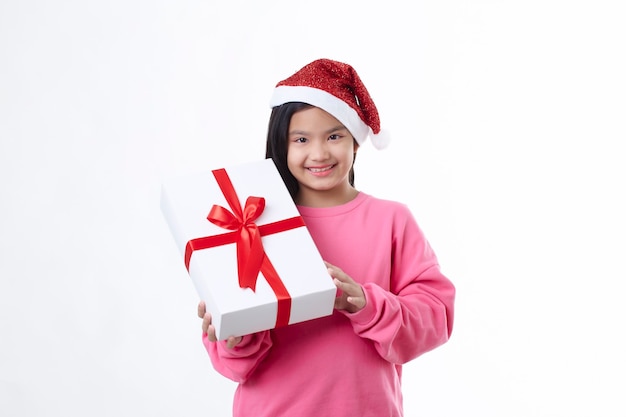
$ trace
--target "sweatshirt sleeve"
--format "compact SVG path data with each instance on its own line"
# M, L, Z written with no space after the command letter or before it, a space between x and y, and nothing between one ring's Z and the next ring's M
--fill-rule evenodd
M389 362L400 364L405 363L445 343L450 337L453 325L455 288L450 280L442 274L435 254L408 209L401 216L397 216L393 223L390 274L389 280L379 278L362 284L367 302L365 307L357 313L344 313L351 321L354 331L360 336L371 340L379 354Z
M205 333L202 338L203 343L209 355L214 368L222 375L236 382L240 383L245 382L261 362L266 356L272 346L272 342L269 331L264 331L249 335L243 336L241 342L232 349L226 348L226 341L211 342Z

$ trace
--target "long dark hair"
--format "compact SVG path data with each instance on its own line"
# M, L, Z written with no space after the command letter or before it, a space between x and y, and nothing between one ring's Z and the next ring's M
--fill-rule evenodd
M273 108L269 119L266 146L266 158L271 158L278 170L291 196L294 201L299 190L299 184L295 178L288 169L287 160L288 134L290 121L293 114L299 111L313 107L309 104L301 102L289 102ZM352 166L349 175L349 181L350 185L354 186L354 170ZM356 152L353 157L356 158Z

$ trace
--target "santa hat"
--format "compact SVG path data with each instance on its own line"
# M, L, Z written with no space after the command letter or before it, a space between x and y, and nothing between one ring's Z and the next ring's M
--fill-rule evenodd
M331 114L347 128L359 145L363 144L369 135L374 146L378 149L386 147L389 141L389 136L385 131L381 132L379 115L376 107L365 86L356 72L350 65L327 59L319 59L308 64L288 78L278 83L273 92L270 102L270 107L275 107L290 102L303 102L320 108Z

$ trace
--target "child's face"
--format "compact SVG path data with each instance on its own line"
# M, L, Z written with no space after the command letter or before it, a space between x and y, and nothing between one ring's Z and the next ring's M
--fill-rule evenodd
M289 126L287 153L287 162L288 168L299 184L299 191L296 199L299 204L315 206L325 206L345 203L353 198L355 190L349 183L349 174L357 147L351 134L337 119L322 109L314 107L296 112L292 117Z

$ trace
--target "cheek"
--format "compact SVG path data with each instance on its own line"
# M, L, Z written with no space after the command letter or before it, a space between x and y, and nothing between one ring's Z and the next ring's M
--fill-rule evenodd
M299 147L288 147L287 150L287 162L295 164L295 163L299 163L303 160L303 155L302 151L297 148Z
M297 167L298 161L298 157L297 152L291 151L288 148L287 155L287 166L289 170L293 172L293 168Z

